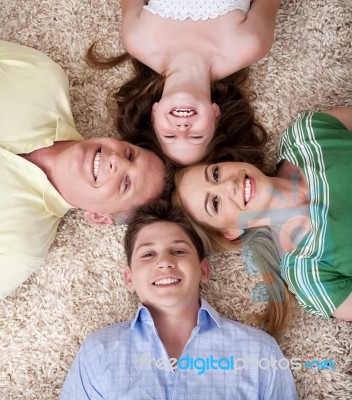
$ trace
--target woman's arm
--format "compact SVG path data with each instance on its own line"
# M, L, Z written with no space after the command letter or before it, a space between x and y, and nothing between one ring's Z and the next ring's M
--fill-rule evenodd
M340 121L347 129L352 131L352 107L338 107L340 108L336 108L325 111L321 111L334 117Z

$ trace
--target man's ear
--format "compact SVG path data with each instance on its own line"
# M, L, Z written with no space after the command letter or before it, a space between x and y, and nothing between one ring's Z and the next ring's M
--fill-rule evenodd
M223 236L228 240L230 241L235 239L241 236L244 232L244 230L240 230L240 229L238 230L228 230L223 232Z
M201 271L201 275L200 282L203 283L207 283L210 277L211 269L210 265L207 259L205 258L201 261L200 265Z
M86 211L84 211L84 217L89 221L95 224L100 225L108 225L113 224L114 221L111 215L107 214L102 214Z
M134 291L134 289L132 281L132 274L131 270L129 266L125 266L124 273L124 279L125 283L129 290L129 291L133 293Z

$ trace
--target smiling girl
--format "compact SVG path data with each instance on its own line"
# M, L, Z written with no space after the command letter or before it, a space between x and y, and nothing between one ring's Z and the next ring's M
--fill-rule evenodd
M178 165L188 165L196 163L209 156L222 158L229 148L238 146L238 155L229 159L245 159L250 162L263 155L258 151L250 148L263 146L266 137L263 130L256 121L247 99L239 88L245 77L243 69L265 56L272 46L277 12L280 4L280 0L242 0L220 1L207 0L202 2L186 1L126 0L122 2L122 41L128 53L112 59L100 59L96 52L96 42L88 51L88 62L95 67L104 68L115 66L129 58L133 60L134 76L120 88L115 96L118 106L118 129L123 138L136 144L147 143L155 150L159 150Z

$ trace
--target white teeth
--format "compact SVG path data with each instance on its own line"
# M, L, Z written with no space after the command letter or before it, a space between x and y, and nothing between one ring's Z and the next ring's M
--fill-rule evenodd
M178 283L180 281L179 279L169 278L166 278L159 280L153 283L156 285L166 285L174 283Z
M245 203L247 204L251 196L252 186L251 188L251 183L250 179L246 178L245 181L245 188L244 193Z
M93 174L96 181L98 175L100 164L101 153L99 152L97 152L94 159L93 168Z
M196 114L195 110L189 109L175 109L171 111L171 113L172 115L178 117L188 117L192 116Z

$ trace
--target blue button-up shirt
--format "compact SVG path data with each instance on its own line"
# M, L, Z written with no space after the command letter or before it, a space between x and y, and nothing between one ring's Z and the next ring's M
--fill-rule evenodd
M155 327L151 314L145 306L139 305L136 315L133 320L116 324L94 333L85 340L67 376L61 395L61 400L101 399L108 400L123 399L184 400L210 399L253 400L257 399L286 400L297 399L294 382L288 364L275 340L263 331L222 317L203 299L198 315L197 325L193 330L180 359L170 359Z

